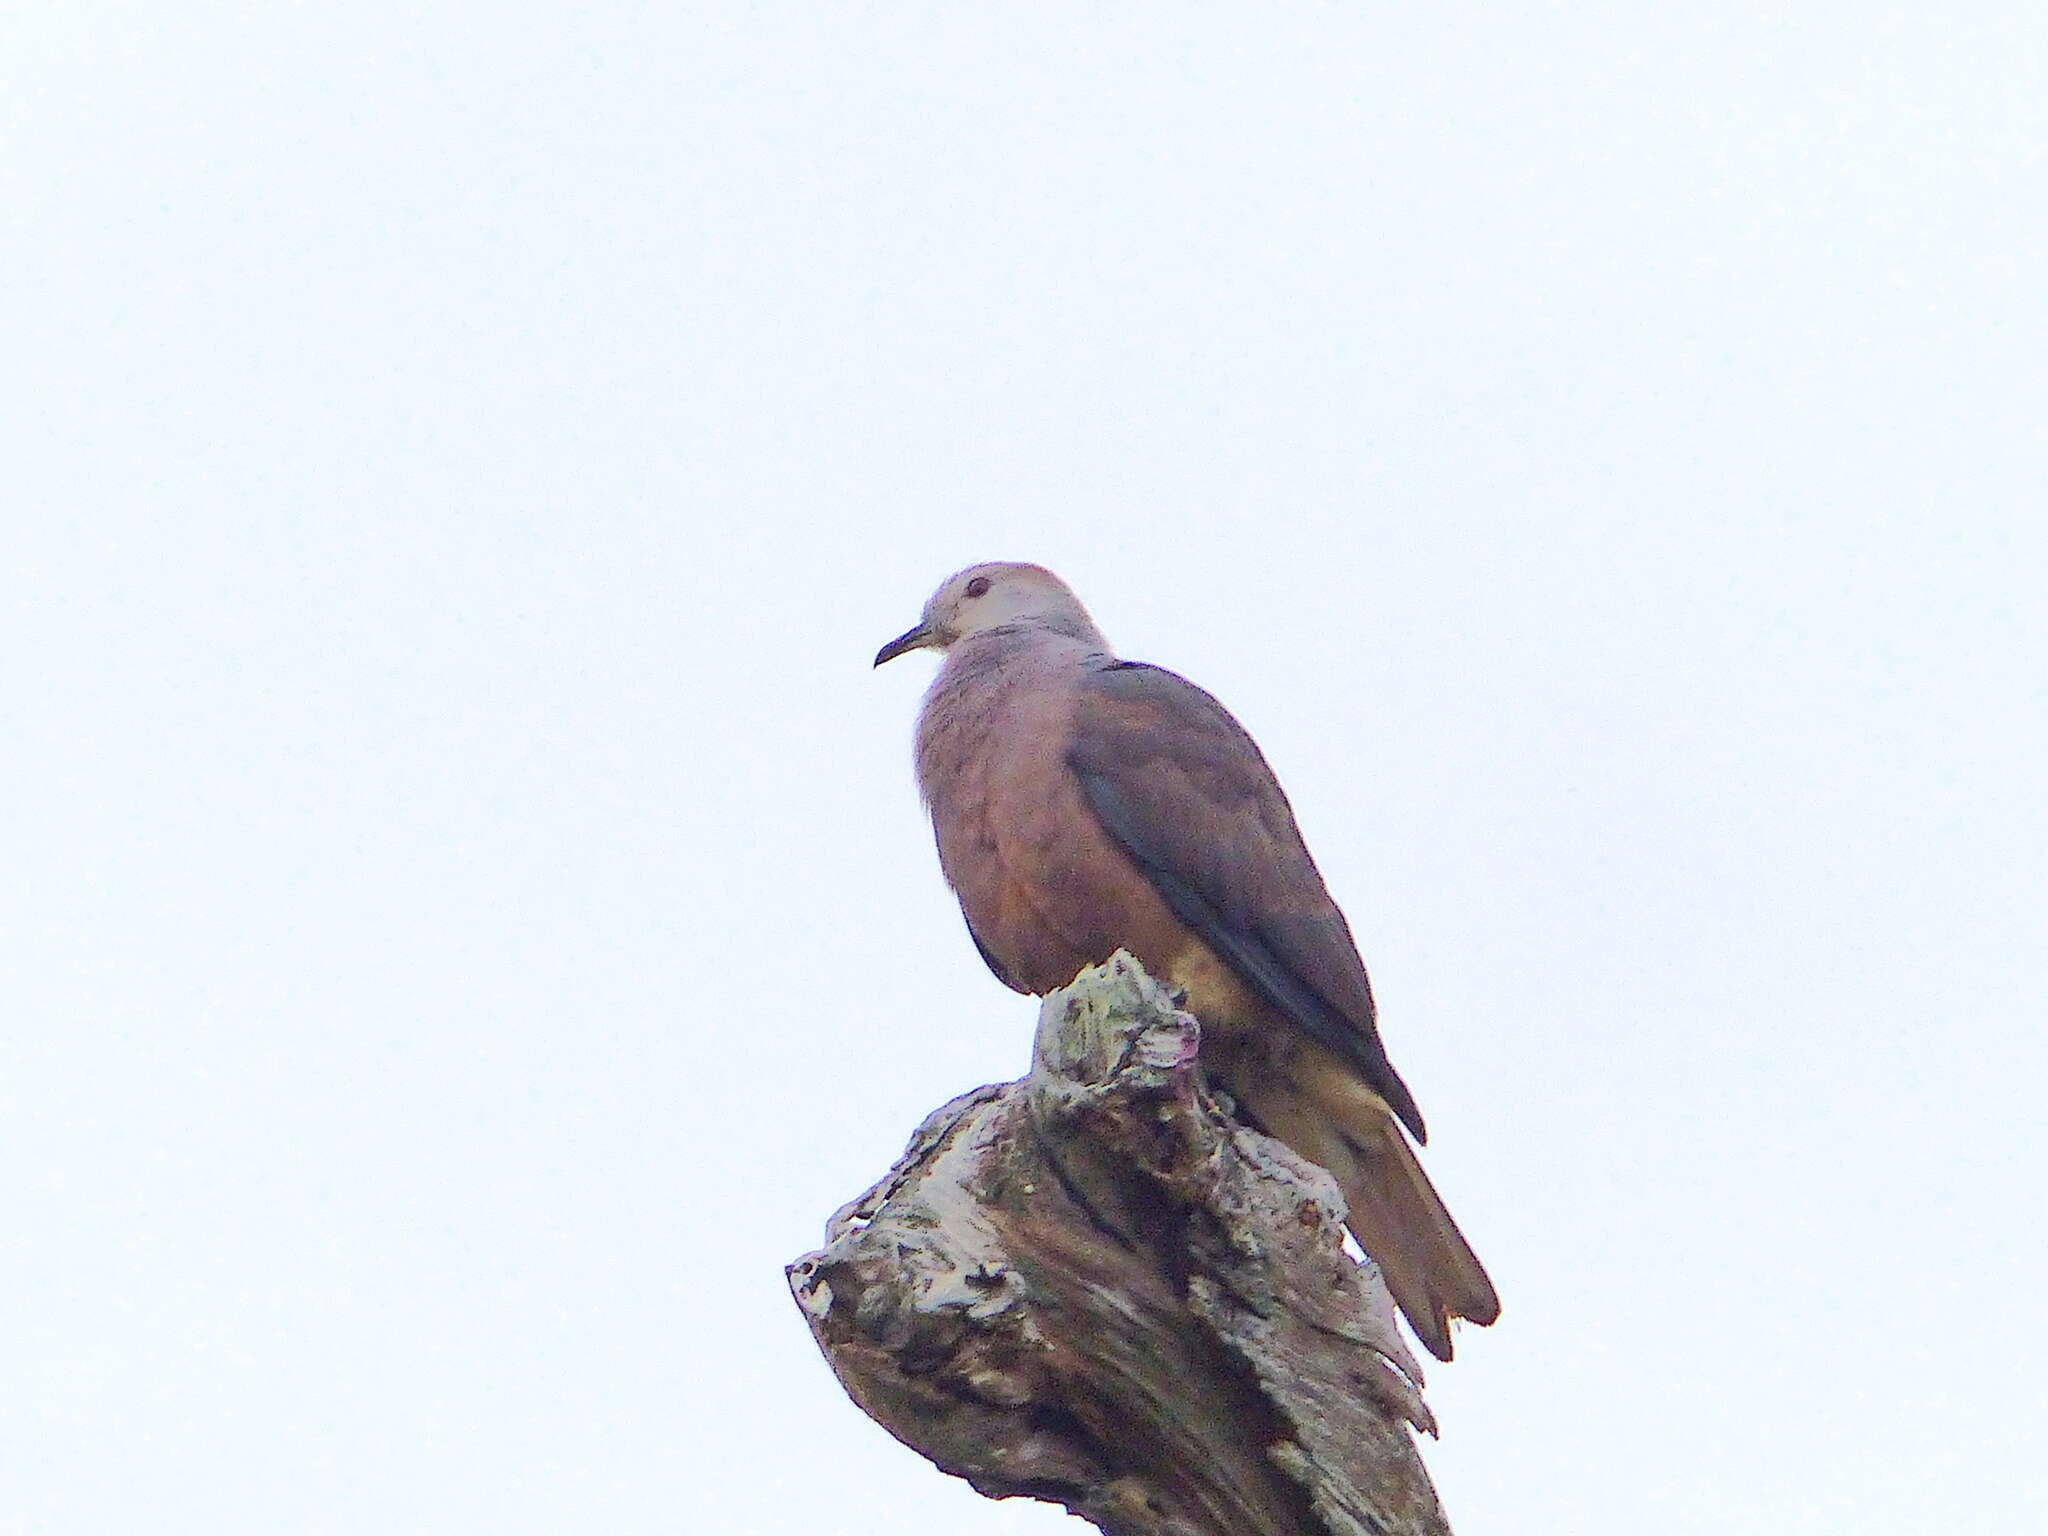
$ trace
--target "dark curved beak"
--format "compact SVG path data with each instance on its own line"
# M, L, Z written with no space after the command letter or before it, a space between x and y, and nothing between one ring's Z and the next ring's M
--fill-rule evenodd
M877 667L907 652L932 645L935 637L929 628L920 624L884 645L876 654L873 665Z

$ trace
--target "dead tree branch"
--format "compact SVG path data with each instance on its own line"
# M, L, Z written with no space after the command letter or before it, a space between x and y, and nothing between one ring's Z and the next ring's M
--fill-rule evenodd
M789 1267L790 1285L830 1363L857 1404L900 1439L990 1497L1022 1495L1058 1502L1117 1536L1450 1536L1406 1425L1435 1432L1383 1283L1344 1253L1335 1183L1280 1144L1235 1122L1210 1101L1195 1069L1197 1022L1122 953L1044 1001L1030 1076L963 1096L929 1117L891 1173L829 1223L826 1247Z

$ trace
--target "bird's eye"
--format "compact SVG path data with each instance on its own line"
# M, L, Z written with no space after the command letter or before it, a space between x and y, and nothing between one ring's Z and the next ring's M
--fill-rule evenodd
M965 596L970 599L980 598L988 593L992 584L990 578L983 576L977 576L968 583L965 589Z

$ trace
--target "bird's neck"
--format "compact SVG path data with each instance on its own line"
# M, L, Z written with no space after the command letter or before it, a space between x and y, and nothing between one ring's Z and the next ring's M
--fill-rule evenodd
M952 782L971 764L985 762L997 738L1021 732L1026 738L1052 726L1045 713L1062 709L1074 680L1091 661L1099 661L1105 653L1098 634L1090 640L1063 634L1036 623L997 626L962 638L950 648L924 699L916 732L919 779L928 802L941 784Z

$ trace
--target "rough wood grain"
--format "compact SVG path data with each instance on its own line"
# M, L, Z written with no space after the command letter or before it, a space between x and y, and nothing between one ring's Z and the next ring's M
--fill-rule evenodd
M855 1402L900 1439L991 1497L1023 1495L1058 1502L1117 1536L1449 1536L1407 1424L1434 1433L1415 1362L1396 1332L1391 1301L1374 1268L1357 1264L1342 1250L1341 1199L1329 1177L1211 1103L1195 1067L1198 1024L1126 954L1045 998L1030 1076L963 1096L930 1115L890 1174L831 1220L826 1247L789 1266L789 1283L829 1361Z

